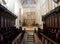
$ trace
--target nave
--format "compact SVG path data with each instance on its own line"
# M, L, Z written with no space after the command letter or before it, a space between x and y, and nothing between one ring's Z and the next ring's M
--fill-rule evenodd
M2 5L0 4L0 44L60 44L60 6L59 6L51 10L51 11L49 11L49 12L42 16L42 21L43 21L43 29L40 28L39 26L42 26L38 24L35 24L35 21L36 19L32 17L32 15L30 16L30 13L29 12L27 12L29 14L27 15L28 17L27 18L29 18L29 19L25 19L23 20L24 21L22 26L19 26L19 28L18 28L15 26L15 21L17 18L17 16L13 13ZM37 27L37 31L36 28L34 28L34 32L29 32L29 31L33 31L33 29L30 29L30 30L27 28L27 30L29 30L29 31L26 31L25 27L24 30L23 29L23 27L27 25L28 28L30 26L30 27L32 27L32 25ZM34 12L31 12L31 14L34 14L33 16L35 16ZM30 18L33 18L33 19L30 19ZM40 21L39 23L41 23ZM28 23L30 23L28 24ZM25 18L25 17L24 18ZM17 22L18 23L18 22ZM21 22L20 22L21 23ZM26 24L27 23L27 24ZM19 24L20 25L20 24ZM28 25L29 25L29 26Z
M28 33L30 32L26 32L24 36L21 44L43 44L41 40L39 40L38 35L37 37L36 33L32 32Z

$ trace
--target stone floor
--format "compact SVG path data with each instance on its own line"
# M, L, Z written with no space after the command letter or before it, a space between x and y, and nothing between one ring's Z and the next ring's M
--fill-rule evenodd
M31 32L26 32L23 39L21 44L42 44L41 40L39 40L39 39L35 33Z
M34 37L32 32L26 32L23 39L22 44L34 44L34 39L33 41L34 38L32 37Z

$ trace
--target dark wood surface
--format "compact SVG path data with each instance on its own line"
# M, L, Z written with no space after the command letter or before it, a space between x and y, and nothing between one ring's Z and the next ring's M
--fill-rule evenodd
M44 18L42 18L44 23L43 24L43 28L44 34L53 40L57 42L60 42L59 39L60 41L60 33L59 35L60 31L60 6L57 7L49 12L45 15L42 17ZM56 37L56 35L57 35L57 36Z
M15 21L17 17L17 16L10 11L2 5L0 3L0 27L11 27L15 25Z
M36 34L34 34L35 43L38 44L43 44L41 40L40 40Z

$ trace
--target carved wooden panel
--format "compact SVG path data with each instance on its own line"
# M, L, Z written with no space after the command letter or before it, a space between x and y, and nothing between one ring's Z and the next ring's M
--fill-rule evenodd
M47 26L47 22L48 22L46 18L45 23L46 27Z
M59 29L60 27L60 15L59 17Z
M0 13L0 28L1 26L1 11Z
M46 26L49 27L49 18L50 17L46 18Z
M1 15L1 27L3 27L3 17Z
M50 26L48 27L51 27L52 26L51 21L52 20L50 15L49 19L50 21L49 22Z
M57 15L55 15L55 27L57 27L57 22L58 24L57 19Z
M1 26L1 15L0 17L0 28Z
M51 24L53 28L54 26L54 16L51 16L52 24Z

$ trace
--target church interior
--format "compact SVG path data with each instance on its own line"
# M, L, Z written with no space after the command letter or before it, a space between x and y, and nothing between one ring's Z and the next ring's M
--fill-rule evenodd
M0 44L60 44L60 0L0 0Z

